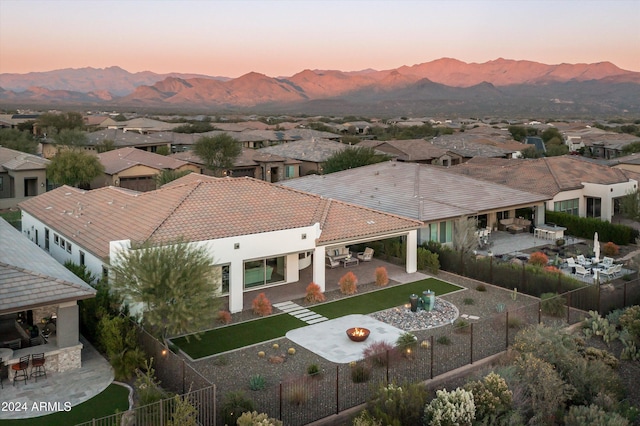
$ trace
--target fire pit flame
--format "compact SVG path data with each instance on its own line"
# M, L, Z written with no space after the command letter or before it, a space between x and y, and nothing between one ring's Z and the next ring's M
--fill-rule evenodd
M351 328L346 331L347 334L350 339L355 342L361 342L365 340L369 337L370 331L369 329L358 327L354 327L356 328Z

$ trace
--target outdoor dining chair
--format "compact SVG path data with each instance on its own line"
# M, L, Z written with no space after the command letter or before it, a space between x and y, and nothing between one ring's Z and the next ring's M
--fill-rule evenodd
M588 269L581 265L577 264L575 267L575 275L579 275L585 278L590 275L591 275L591 270Z
M18 363L12 365L12 369L14 373L13 385L15 386L16 381L20 380L24 380L25 385L28 378L27 370L29 365L29 355L21 356Z

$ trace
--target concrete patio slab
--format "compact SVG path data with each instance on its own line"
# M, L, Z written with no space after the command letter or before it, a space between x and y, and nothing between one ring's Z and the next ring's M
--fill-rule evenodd
M398 338L404 331L366 315L354 314L292 330L287 332L286 337L293 342L309 350L331 362L343 364L363 359L363 350L372 343L378 341L384 341L394 346ZM370 330L370 337L363 342L353 342L346 336L346 330L353 327L362 327Z

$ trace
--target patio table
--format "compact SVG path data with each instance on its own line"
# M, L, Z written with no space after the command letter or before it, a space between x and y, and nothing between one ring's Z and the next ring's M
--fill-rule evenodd
M13 356L13 350L9 348L0 348L0 358L5 362Z
M345 268L352 265L358 265L360 260L354 257L350 257L352 258L346 258L341 260L343 264L344 269Z

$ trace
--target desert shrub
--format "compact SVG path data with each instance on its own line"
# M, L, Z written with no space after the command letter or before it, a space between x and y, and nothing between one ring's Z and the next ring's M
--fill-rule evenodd
M388 357L391 357L393 354L394 346L389 343L385 341L375 341L367 346L363 351L363 355L365 359L375 366L383 366L387 365Z
M589 361L600 361L612 369L617 369L619 365L619 361L614 355L609 352L605 350L592 347L585 347L582 353L583 357Z
M543 314L557 317L565 315L565 300L563 296L560 296L556 293L543 293L540 298L541 298L541 308Z
M368 412L369 411L363 410L357 417L353 419L352 426L382 426L381 420L376 419L371 416Z
M479 284L476 286L476 290L480 292L486 292L487 290L486 286L483 284Z
M399 351L405 356L410 356L417 346L418 338L412 333L408 332L404 332L397 338L396 342L396 346Z
M530 414L532 418L530 424L554 424L556 419L560 418L569 394L570 388L562 379L559 374L551 364L528 353L516 360L515 364L516 370L521 382L524 386L530 403Z
M341 292L346 295L351 295L357 293L357 284L358 280L354 273L350 271L341 277L339 281L339 284Z
M530 265L539 266L546 266L548 263L548 256L542 252L536 252L531 254L529 259L528 262Z
M320 287L318 284L311 282L306 288L306 292L305 301L311 303L323 302L325 300L325 296L322 292Z
M494 424L497 418L511 410L513 393L509 390L506 380L497 374L492 372L479 381L475 381L465 384L464 389L473 393L475 408L476 406L476 419L483 421L487 424Z
M351 367L351 378L354 383L362 383L366 382L370 379L371 371L367 366L362 363L357 363L355 366Z
M608 257L617 256L619 253L619 246L612 242L608 242L602 245L602 252L604 256L610 256Z
M168 396L165 391L161 388L160 383L155 376L155 371L153 367L153 357L148 361L145 360L144 371L137 370L136 373L137 378L136 379L134 385L138 398L138 404L142 406L154 403L166 398Z
M249 384L250 389L256 391L264 389L266 386L266 380L263 376L259 374L255 374L250 377Z
M417 268L420 270L425 270L436 276L440 268L439 255L434 252L422 247L418 247L417 252Z
M238 391L236 392L228 392L225 396L221 406L221 411L223 419L223 423L227 425L237 425L237 419L245 412L254 412L254 405L251 399L246 398L243 392Z
M475 417L475 410L474 397L472 393L458 387L457 389L450 392L443 390L436 390L436 396L424 409L424 415L425 424L430 426L471 425Z
M258 315L263 316L270 315L272 312L272 307L271 303L266 296L265 293L259 293L257 297L253 300L252 304L253 312Z
M216 320L221 323L223 324L227 324L231 323L232 319L230 312L225 310L221 310L217 312L216 316Z
M523 322L521 318L516 316L509 316L507 324L508 328L515 329L522 327Z
M320 374L321 371L319 365L317 364L311 364L307 366L307 370L306 370L308 375L313 376Z
M460 318L454 322L453 326L454 332L461 333L470 333L471 329L470 324L470 322L464 319Z
M284 387L283 394L284 392L284 398L292 404L299 406L305 403L309 399L310 395L309 389L309 385L303 376L302 378L291 381L287 383Z
M619 323L622 328L627 330L633 340L637 342L640 341L640 306L637 305L626 308L619 318Z
M393 384L379 386L369 403L367 405L367 411L370 412L373 418L381 420L383 425L417 425L421 424L423 410L427 397L427 392L424 386L419 384L404 384L400 386Z
M450 338L448 336L445 335L438 337L436 340L437 343L443 345L449 345L452 343Z
M240 426L282 426L283 422L274 418L270 418L267 414L263 413L258 413L255 411L243 413L237 420L237 425Z
M475 301L473 298L464 298L463 302L465 306L466 305L474 305Z
M556 274L562 274L562 272L558 267L551 265L547 265L549 266L544 266L544 271L549 273Z
M625 426L629 425L629 421L623 417L616 413L608 413L598 406L593 404L588 406L571 406L568 412L564 419L564 424L567 426L582 426L586 425L599 426Z
M376 286L382 287L387 285L389 281L388 274L386 268L382 266L375 268L375 280Z

